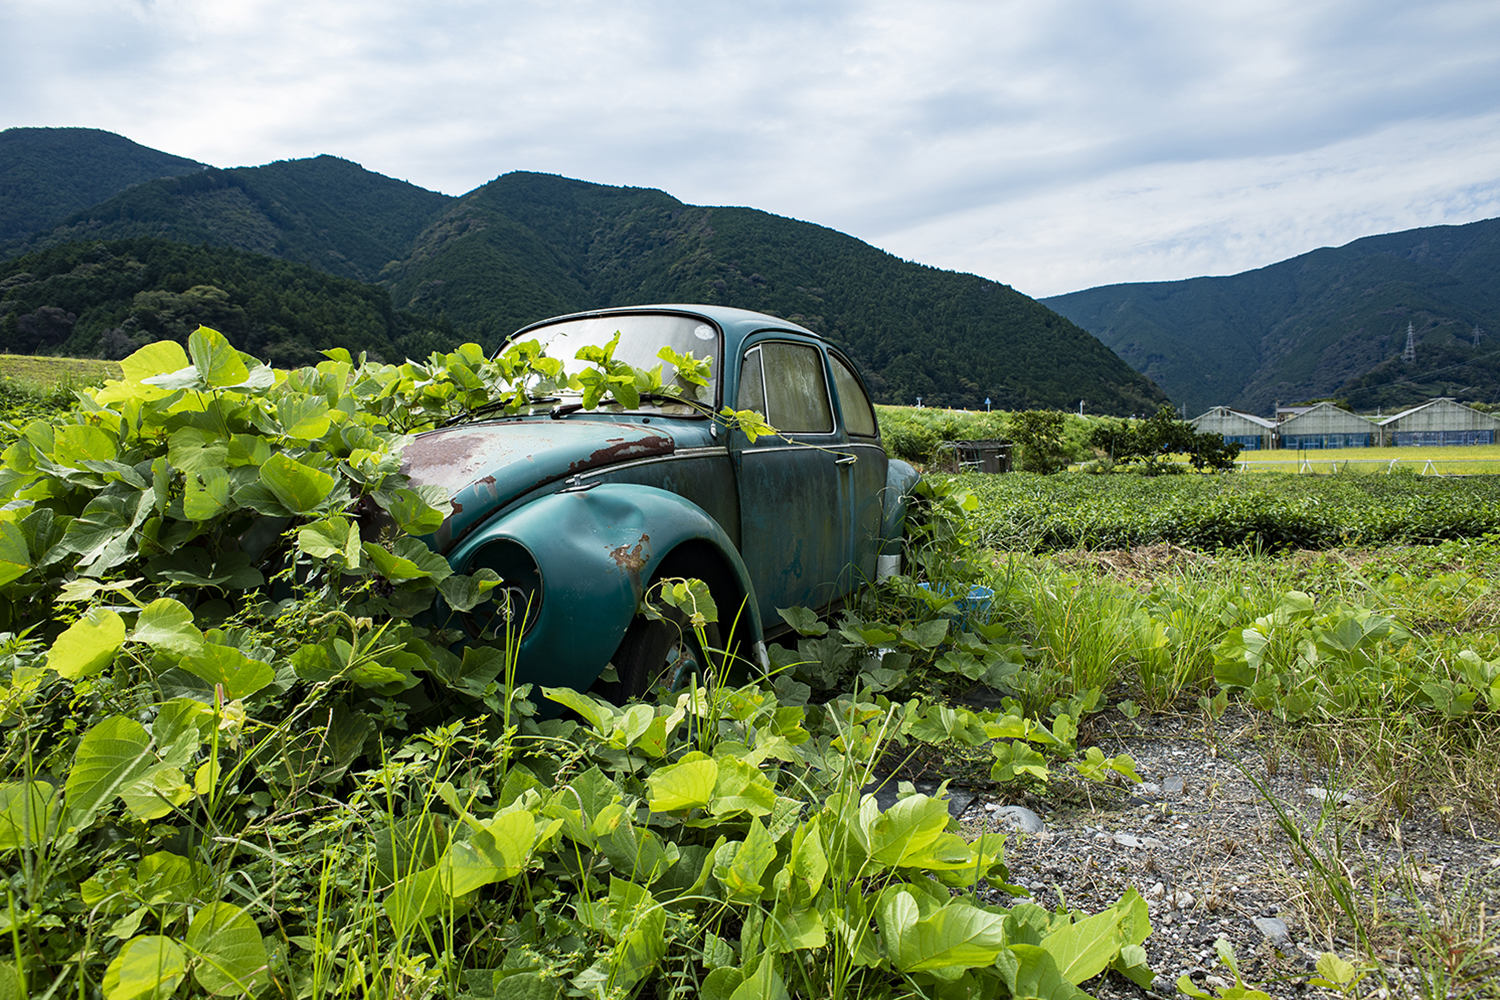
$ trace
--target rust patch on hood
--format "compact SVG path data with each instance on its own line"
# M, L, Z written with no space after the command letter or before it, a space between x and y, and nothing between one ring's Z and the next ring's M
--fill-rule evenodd
M606 446L595 451L586 458L571 462L568 467L569 473L577 473L585 470L638 458L669 454L673 452L675 444L672 438L664 436L650 436L633 440L622 438L607 439Z
M632 547L627 545L621 545L611 550L610 555L620 569L633 576L639 576L649 557L649 534L642 534L638 543Z

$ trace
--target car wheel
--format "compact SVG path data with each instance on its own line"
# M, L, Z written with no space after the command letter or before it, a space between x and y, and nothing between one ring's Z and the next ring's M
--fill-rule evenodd
M722 647L717 623L708 623L703 630L705 643L700 643L697 633L690 627L684 614L675 608L664 607L661 620L653 620L643 615L637 615L627 630L613 658L617 679L616 683L599 685L598 692L617 703L644 695L661 685L673 690L687 685L695 673L703 684L717 665L716 660Z

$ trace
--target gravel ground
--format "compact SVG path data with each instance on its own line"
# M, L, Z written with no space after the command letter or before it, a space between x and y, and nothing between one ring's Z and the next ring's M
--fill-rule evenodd
M1207 738L1201 721L1161 716L1117 721L1111 731L1092 734L1105 754L1130 754L1145 784L1129 789L1056 780L1041 796L1006 802L981 792L965 805L963 792L954 796L966 834L1011 828L1014 814L1003 807L1020 804L1038 815L1046 826L1041 833L1011 835L1006 845L1012 880L1030 889L1035 902L1092 912L1113 903L1130 887L1147 898L1154 930L1144 944L1157 978L1150 992L1111 972L1085 985L1087 992L1104 999L1177 996L1176 979L1185 974L1213 993L1234 983L1216 957L1213 943L1222 934L1234 945L1245 979L1275 997L1317 995L1304 984L1318 955L1330 949L1351 960L1350 929L1321 916L1330 898L1245 772L1266 785L1314 843L1332 846L1353 875L1359 897L1398 917L1414 918L1413 903L1430 906L1429 913L1488 915L1492 950L1500 912L1500 829L1475 822L1445 830L1439 816L1419 812L1397 822L1349 791L1325 791L1314 776L1286 764L1268 769L1255 719L1230 712ZM1415 995L1418 971L1408 958L1419 945L1415 937L1388 930L1382 941L1395 995ZM1491 955L1488 981L1452 996L1500 996L1500 956ZM1356 992L1373 995L1377 984L1372 976ZM1469 907L1456 906L1467 885Z

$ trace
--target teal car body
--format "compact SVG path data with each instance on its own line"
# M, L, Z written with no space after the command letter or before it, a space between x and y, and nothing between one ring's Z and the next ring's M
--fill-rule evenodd
M906 498L918 475L909 464L887 458L867 392L853 364L826 340L804 328L764 314L717 306L661 305L594 311L551 319L519 330L511 339L540 339L554 357L569 359L576 346L622 336L616 356L637 365L650 365L663 344L713 358L713 377L694 407L652 397L632 411L614 404L587 411L561 398L523 415L479 420L424 433L406 449L404 469L416 482L443 485L453 497L453 511L429 541L460 574L491 567L503 577L505 598L497 604L520 633L517 681L588 689L612 660L658 656L631 631L644 627L638 612L647 587L663 577L698 577L708 584L721 615L722 646L736 656L764 663L764 642L785 629L776 609L795 605L829 610L892 564L899 550ZM725 407L759 410L781 433L754 440L713 415ZM469 624L476 632L498 628L495 615Z

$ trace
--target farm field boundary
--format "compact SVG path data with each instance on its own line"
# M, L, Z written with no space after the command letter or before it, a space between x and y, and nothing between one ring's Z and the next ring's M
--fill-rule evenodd
M1001 476L965 475L961 480L980 498L979 525L996 547L1042 551L1075 548L1127 548L1164 542L1205 550L1243 546L1272 549L1323 549L1347 545L1422 544L1500 532L1500 476L1487 475L1453 478L1409 474L1383 475L1346 474L1314 476L1269 472L1252 476L1102 476L1070 472L1048 477L1019 473Z

